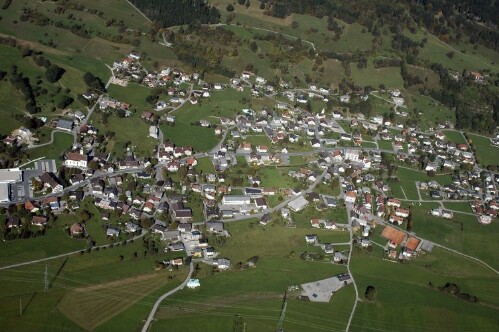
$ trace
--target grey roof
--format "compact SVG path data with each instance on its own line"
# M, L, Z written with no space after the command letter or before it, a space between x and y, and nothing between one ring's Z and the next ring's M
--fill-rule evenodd
M63 129L71 131L73 127L73 121L68 120L64 119L59 119L57 123L57 128Z

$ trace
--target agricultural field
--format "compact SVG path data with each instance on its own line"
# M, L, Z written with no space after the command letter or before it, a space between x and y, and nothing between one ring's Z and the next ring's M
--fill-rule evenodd
M46 159L55 159L59 163L64 152L70 149L73 144L74 139L72 133L56 132L52 134L54 138L53 143L46 146L38 147L28 150L28 154L31 160L43 157ZM47 137L51 137L50 135Z
M368 63L368 67L365 69L359 69L355 63L351 65L352 77L356 83L363 87L370 86L377 90L379 85L383 84L389 89L399 89L403 88L403 81L401 76L399 67L391 67L375 69L372 64L373 63Z
M475 216L461 213L455 213L453 220L448 220L432 216L429 213L430 209L439 207L439 203L424 203L411 206L414 221L413 230L417 235L429 240L433 241L472 256L478 257L496 269L499 267L499 258L494 254L497 250L497 243L494 239L499 235L499 223L493 223L489 225L480 224Z
M409 331L429 330L433 329L440 330L466 331L475 329L488 330L495 330L497 322L497 293L499 289L494 285L496 278L491 271L476 263L437 248L431 254L427 254L408 264L395 264L381 260L382 252L381 248L375 247L374 253L356 252L353 257L351 267L357 283L361 297L367 286L371 285L375 287L377 295L374 301L364 301L359 303L352 324L352 331L390 330ZM452 282L461 287L461 291L480 297L480 303L473 304L441 292L436 287L442 286L448 282ZM435 288L428 287L430 281ZM401 309L393 310L394 306ZM397 284L395 292L393 286Z
M292 229L284 227L281 223L272 223L265 227L258 225L258 220L252 220L228 224L227 229L233 235L217 248L221 257L228 257L234 264L239 261L243 263L252 256L260 256L255 267L238 271L234 268L227 272L212 272L212 268L200 263L195 277L200 279L201 287L195 290L185 289L166 299L162 304L157 314L158 321L153 323L152 330L159 331L166 327L171 328L180 328L188 316L193 330L218 331L232 330L239 322L234 320L240 316L248 331L273 331L281 308L283 295L289 286L323 278L345 271L345 266L328 264L321 261L304 261L298 257L304 250L315 251L317 247L306 247L304 236L312 231L305 229ZM349 286L337 292L330 303L320 304L301 301L289 296L288 309L283 327L291 331L318 331L331 324L340 328L345 327L349 309L353 304L353 288ZM332 242L339 242L343 240L342 233L330 236L331 232L322 230L312 230L322 238ZM343 318L330 323L327 312L344 312ZM190 313L194 311L198 313L191 319ZM319 321L315 320L316 315L323 317Z
M469 142L476 151L476 155L477 161L480 165L484 166L493 165L499 165L499 148L492 145L489 138L468 133L468 139L472 142Z
M182 267L178 270L168 271L154 271L155 261L159 258L151 255L143 256L142 240L138 240L126 246L102 249L97 252L71 255L66 258L56 259L43 263L1 271L0 275L5 287L0 293L3 300L0 306L3 313L3 326L9 330L40 331L66 330L77 331L93 330L98 331L109 331L109 327L121 329L141 325L143 319L159 294L163 293L179 284L179 280L184 280L188 268ZM48 272L48 290L44 293L44 273L46 267ZM22 316L19 317L19 306L21 300ZM162 254L160 259L168 259L168 254ZM134 252L139 252L138 256L134 257ZM125 312L129 317L124 317Z

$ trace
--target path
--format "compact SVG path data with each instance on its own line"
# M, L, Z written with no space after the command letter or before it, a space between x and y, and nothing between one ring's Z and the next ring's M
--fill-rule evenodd
M423 31L439 42L453 51L459 54L464 56L469 57L485 65L490 68L496 69L496 67L478 58L468 54L466 54L458 50L446 43L441 40L436 36L431 33L425 29L423 28L419 28Z
M141 331L143 332L147 332L151 324L155 314L160 304L164 299L182 289L183 289L191 278L192 274L194 270L194 265L192 261L191 261L190 265L190 269L188 274L186 278L181 285L180 285L164 294L160 297L158 299L154 304L148 317Z
M359 298L359 294L357 286L354 278L350 268L351 258L352 260L353 244L353 227L349 227L350 244L350 248L348 256L347 267L348 274L349 274L353 284L356 296L355 301L350 314L345 331L348 332L356 310L357 305L360 299ZM350 224L350 213L353 207L352 205L348 204L346 206L347 212L348 224ZM340 177L340 182L342 182L342 180Z
M128 0L127 1L129 5L130 5L139 13L150 23L154 23L142 12L132 3Z
M88 248L86 248L78 250L58 255L48 257L36 260L29 261L21 263L14 264L6 266L0 267L0 270L6 270L12 268L28 265L34 264L42 262L60 258L80 253L80 252L85 250ZM144 230L141 234L127 240L127 241L139 239L148 233L148 231ZM97 247L92 247L92 249L97 248L101 249L102 248L107 248L111 246L111 244L105 244L107 245L95 246Z
M28 150L45 146L52 144L54 141L54 137L55 133L62 133L70 135L75 136L75 133L56 129L51 132L51 139L49 142L35 145L29 145L27 148Z

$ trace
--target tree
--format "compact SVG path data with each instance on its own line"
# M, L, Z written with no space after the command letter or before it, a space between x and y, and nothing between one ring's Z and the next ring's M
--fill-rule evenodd
M374 301L376 298L377 294L376 290L374 286L367 286L365 293L365 299L368 301Z
M82 210L80 213L80 220L84 222L89 220L91 217L90 213L86 210Z
M60 67L55 64L51 64L47 69L45 73L45 78L46 78L48 82L53 83L57 82L63 75L65 73L65 69L64 69Z
M61 109L65 109L68 106L73 103L74 99L73 98L66 95L59 100L59 101L56 106Z
M232 4L228 4L226 8L227 11L230 12L234 11L234 6Z

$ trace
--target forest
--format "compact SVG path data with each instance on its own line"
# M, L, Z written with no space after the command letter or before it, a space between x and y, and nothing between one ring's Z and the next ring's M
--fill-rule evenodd
M204 0L132 0L131 2L138 8L148 17L157 24L163 27L167 27L193 23L207 24L208 23L215 24L220 22L220 14L214 6L208 6Z

